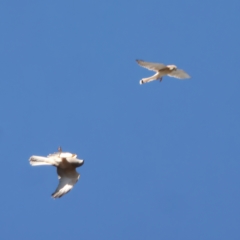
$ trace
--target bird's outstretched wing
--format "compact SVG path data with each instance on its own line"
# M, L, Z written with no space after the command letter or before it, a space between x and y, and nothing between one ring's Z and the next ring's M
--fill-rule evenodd
M73 187L80 177L80 174L77 173L75 169L67 170L62 169L58 168L57 167L57 171L59 178L59 184L57 188L53 194L52 195L53 198L59 198L61 197L70 191Z
M184 70L178 69L176 70L175 70L168 74L168 76L177 78L181 79L185 79L190 78L190 77Z
M166 65L159 63L146 62L142 60L136 60L139 65L150 70L156 71L156 72L166 67Z

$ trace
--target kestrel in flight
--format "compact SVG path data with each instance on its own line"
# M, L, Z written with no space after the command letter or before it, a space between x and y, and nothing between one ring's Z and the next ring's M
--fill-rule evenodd
M61 197L71 190L80 177L80 175L76 170L76 168L81 166L84 164L84 160L78 159L76 154L74 154L67 152L62 152L62 150L60 146L57 153L55 153L51 154L46 157L38 156L31 156L29 160L31 165L33 166L46 165L51 165L57 167L57 172L59 180L59 184L57 188L53 194L52 195L53 198L59 198Z
M177 78L182 79L190 78L190 77L186 72L182 70L177 68L177 66L173 65L166 65L159 63L146 62L141 60L136 60L139 65L150 70L152 70L156 72L157 73L152 76L147 78L144 78L140 80L140 84L143 84L151 81L158 80L162 81L163 76L168 75L168 76Z

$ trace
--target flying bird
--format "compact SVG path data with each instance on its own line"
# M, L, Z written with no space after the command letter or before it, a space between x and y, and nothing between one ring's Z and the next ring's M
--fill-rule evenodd
M59 198L61 197L71 190L76 183L80 177L80 175L76 170L76 168L81 166L84 164L84 160L80 159L77 159L77 155L67 152L62 152L62 150L60 146L57 153L50 154L46 157L38 156L31 156L29 160L29 161L32 166L47 165L51 165L57 167L57 172L59 180L59 184L57 188L53 194L52 195L53 198Z
M142 60L136 60L139 65L150 70L152 70L156 72L157 73L152 76L147 78L144 78L140 80L140 84L143 84L151 81L158 80L162 81L163 76L168 75L168 76L177 78L182 79L190 78L190 77L186 72L182 70L177 68L177 66L173 65L166 65L159 63L146 62Z

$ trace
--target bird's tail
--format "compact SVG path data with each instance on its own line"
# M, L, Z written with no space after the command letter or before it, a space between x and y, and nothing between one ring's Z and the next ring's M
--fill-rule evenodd
M143 78L140 80L140 84L144 84L158 79L159 77L159 73L156 73L156 74L152 76L147 78Z
M38 156L31 156L29 160L29 161L32 166L47 165L56 165L56 162L52 159L44 157Z

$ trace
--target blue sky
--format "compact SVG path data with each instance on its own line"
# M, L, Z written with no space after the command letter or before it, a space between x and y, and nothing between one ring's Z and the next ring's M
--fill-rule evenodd
M240 50L239 16L240 2L236 0L228 1L198 1L186 0L159 1L155 0L103 1L13 1L0 1L0 96L1 116L0 123L1 179L0 219L1 239L85 239L124 239L211 240L240 239L240 201L239 122L240 118L239 99L240 80L238 75ZM60 144L65 151L76 153L86 161L80 169L81 178L72 191L61 199L53 200L50 196L57 186L58 181L55 168L46 166L32 168L27 161L31 155L46 155L56 151ZM193 77L189 80L183 81L166 77L162 81L139 85L140 78L151 76L152 72L138 66L135 59L176 65L185 70Z

